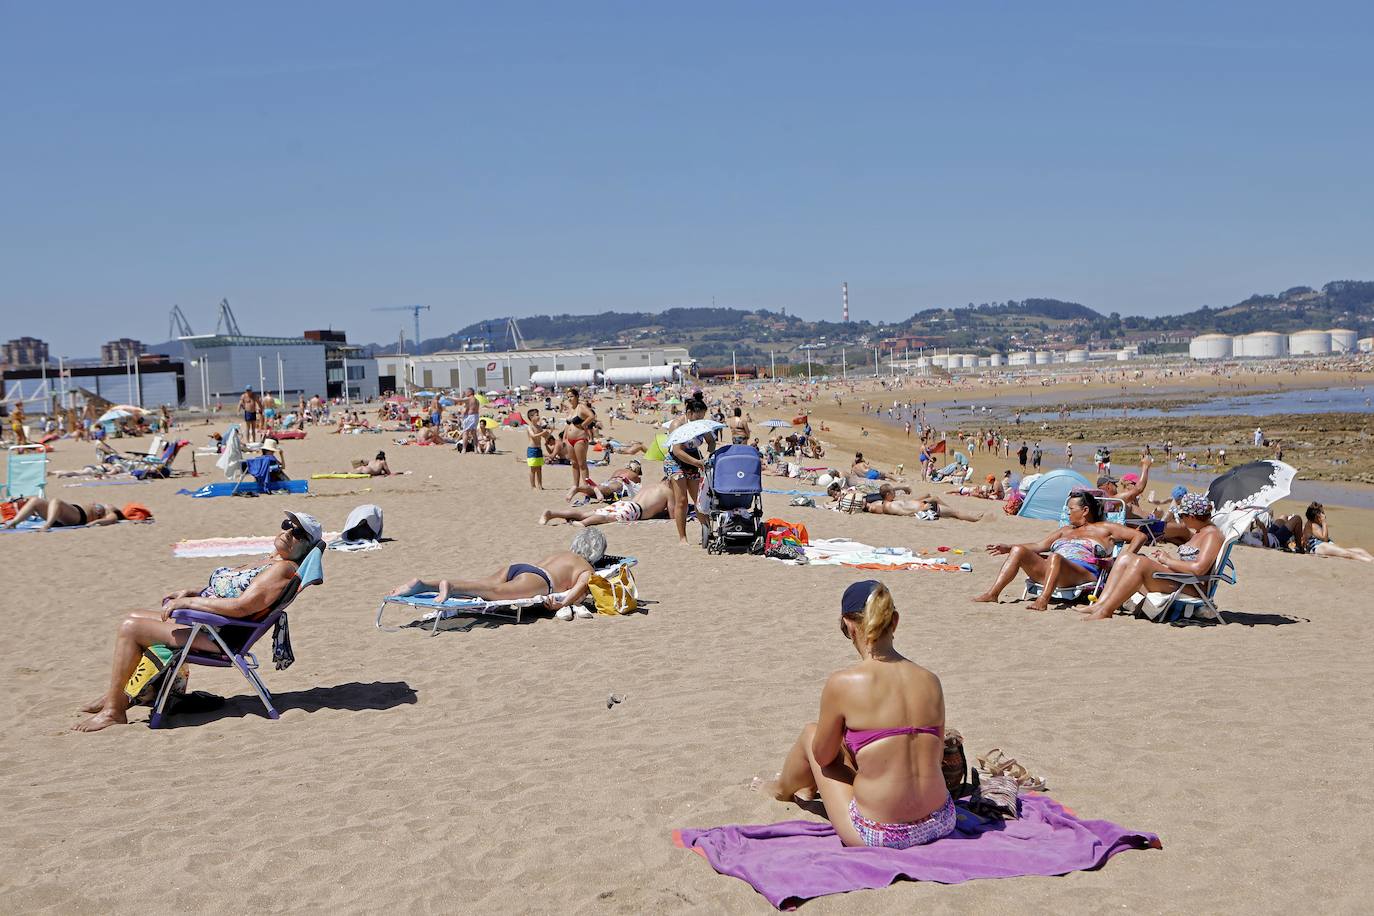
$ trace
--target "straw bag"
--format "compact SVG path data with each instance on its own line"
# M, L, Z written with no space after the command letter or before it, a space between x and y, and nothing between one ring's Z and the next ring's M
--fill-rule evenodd
M622 615L634 612L638 607L636 583L630 567L624 566L609 577L594 573L589 582L589 590L595 605L596 613L606 615Z

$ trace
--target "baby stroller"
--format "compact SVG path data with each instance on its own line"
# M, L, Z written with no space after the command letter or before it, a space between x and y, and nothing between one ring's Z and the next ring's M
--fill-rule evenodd
M762 521L763 512L761 479L762 459L757 449L744 445L729 445L717 449L705 466L704 483L699 499L698 518L702 526L702 545L711 553L748 553L762 555L764 551L765 526Z

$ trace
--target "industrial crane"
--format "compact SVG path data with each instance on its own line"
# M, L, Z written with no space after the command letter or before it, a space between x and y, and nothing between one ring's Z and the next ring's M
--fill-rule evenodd
M179 306L174 304L169 314L169 337L181 338L195 336L188 321Z
M409 311L413 312L414 318L414 325L415 335L414 339L416 352L419 353L420 333L419 314L421 310L429 310L432 308L427 305L411 305L407 306L376 307L371 310L376 311Z
M219 303L219 313L215 331L216 335L223 334L230 336L242 336L235 317L226 298Z

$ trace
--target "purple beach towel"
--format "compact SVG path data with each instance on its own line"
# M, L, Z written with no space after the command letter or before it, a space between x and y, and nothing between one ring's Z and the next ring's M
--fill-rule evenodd
M884 887L901 878L953 884L975 879L1026 876L1053 876L1100 867L1113 855L1127 849L1162 848L1157 835L1130 831L1108 821L1081 820L1045 794L1021 795L1021 818L1007 821L985 818L958 807L955 832L928 845L902 849L844 847L829 822L791 821L768 825L743 825L674 831L674 843L703 855L717 872L747 881L775 907L782 908L833 893Z

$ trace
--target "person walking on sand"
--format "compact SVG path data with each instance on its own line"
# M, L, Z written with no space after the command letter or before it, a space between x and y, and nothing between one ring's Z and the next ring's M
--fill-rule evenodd
M1028 448L1025 442L1023 442L1017 452L1018 462L1020 468L1023 473L1026 471L1027 467Z
M1041 466L1043 456L1043 452L1040 443L1036 442L1031 454L1032 465L1033 471L1038 472Z
M1073 448L1071 443L1066 443L1065 452L1066 462L1066 466L1072 467L1073 461Z
M253 390L251 386L247 386L239 399L238 408L242 415L246 426L246 441L250 442L257 441L258 419L261 412L261 399Z

